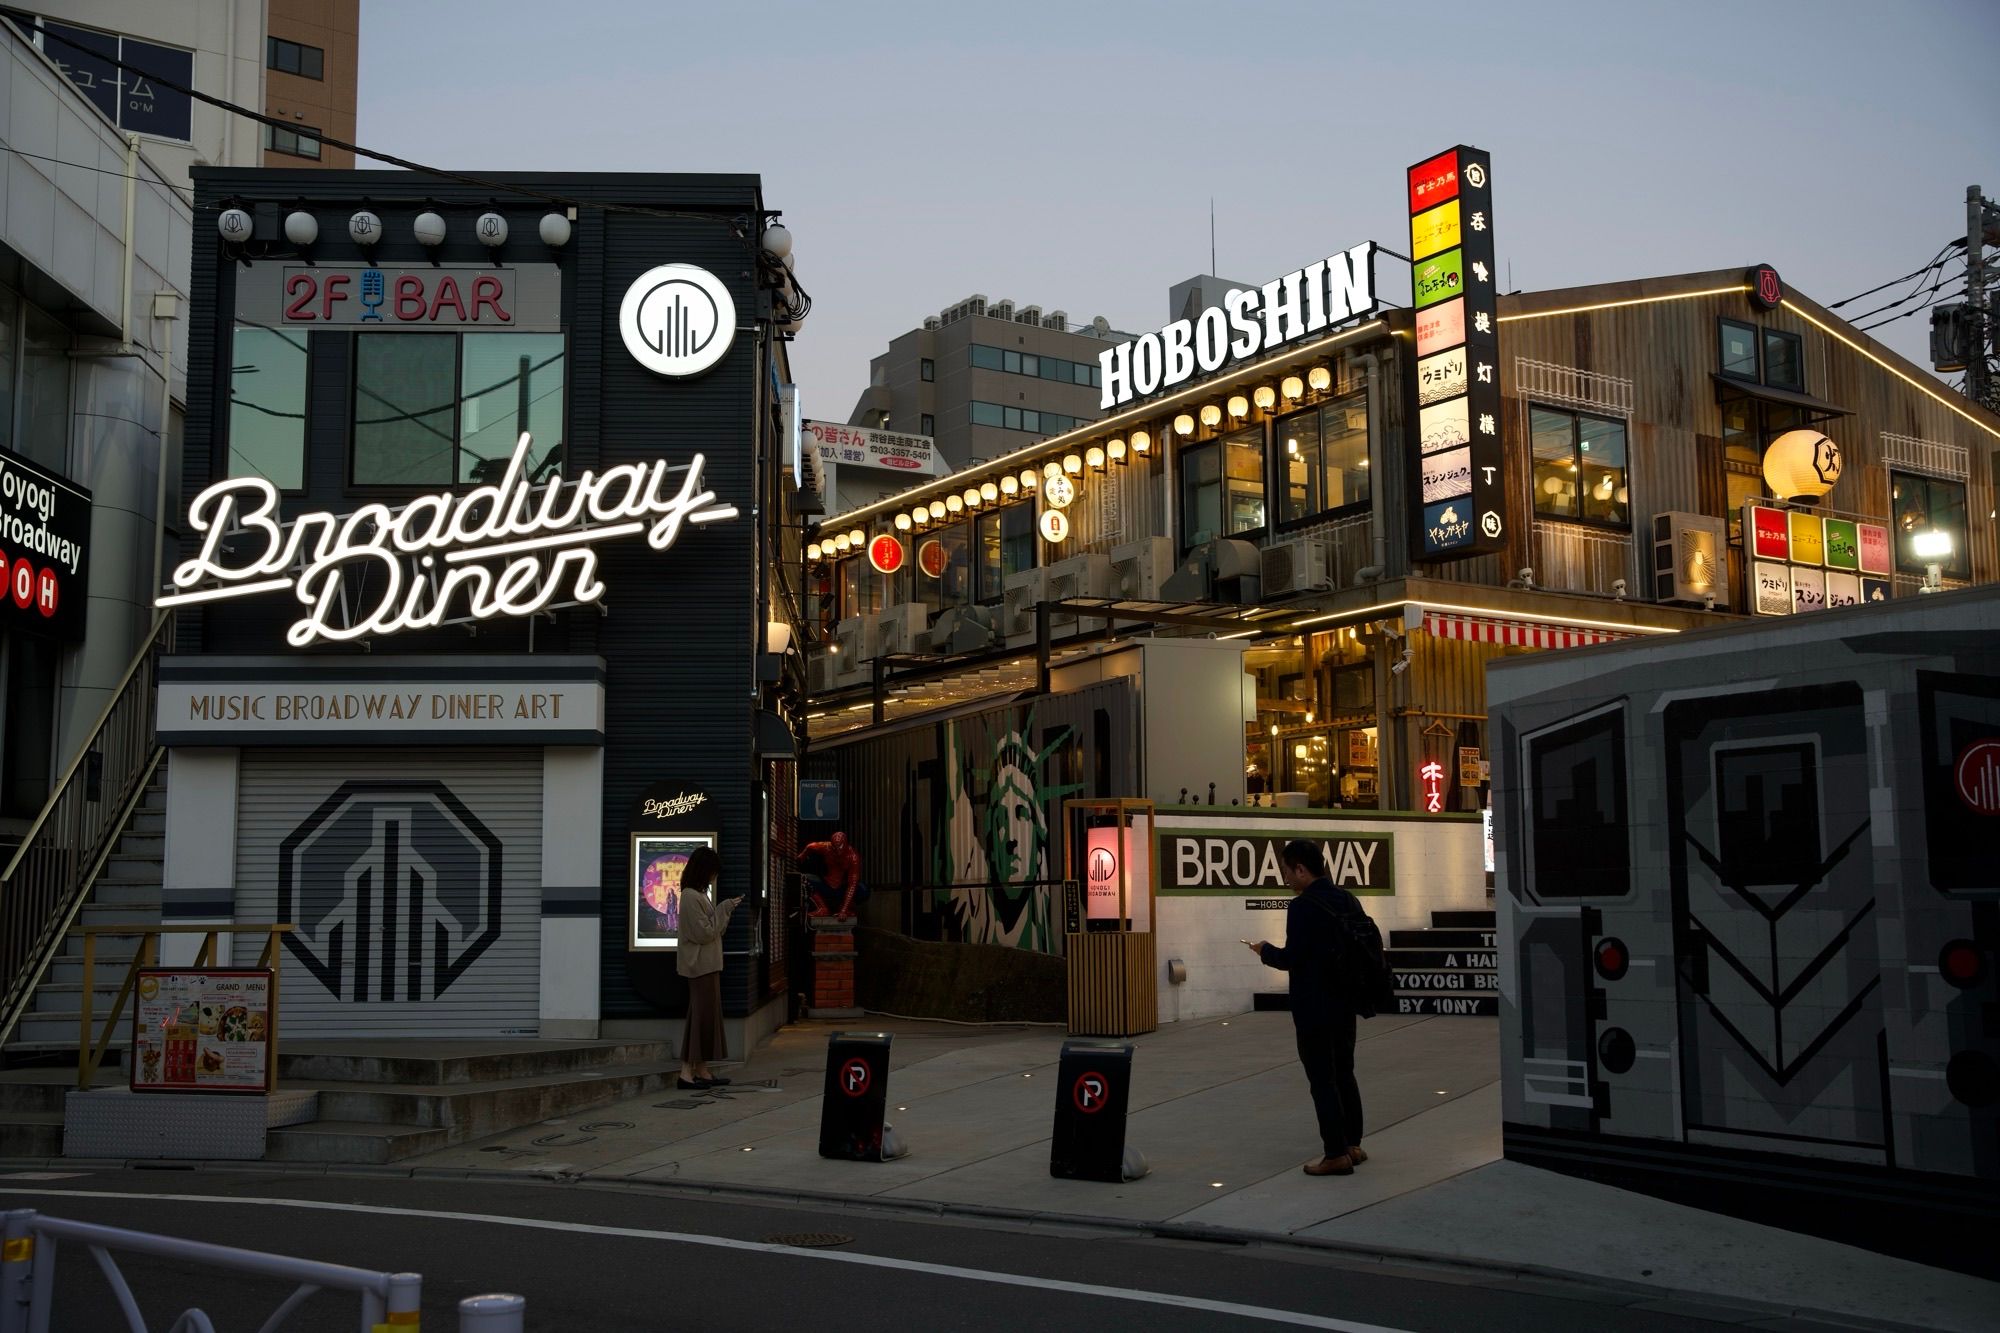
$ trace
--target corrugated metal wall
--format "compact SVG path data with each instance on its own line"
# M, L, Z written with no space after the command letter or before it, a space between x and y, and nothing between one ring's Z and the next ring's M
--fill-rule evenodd
M248 922L292 921L300 928L282 963L280 1000L281 1034L288 1039L386 1036L468 1038L532 1035L538 1030L542 803L542 762L539 750L430 750L416 767L389 750L245 750L240 765L236 915ZM235 964L253 966L263 940L248 934L235 937Z

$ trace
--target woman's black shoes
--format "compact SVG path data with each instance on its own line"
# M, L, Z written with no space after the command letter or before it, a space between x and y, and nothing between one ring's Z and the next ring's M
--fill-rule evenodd
M677 1077L676 1087L680 1090L706 1090L715 1085L709 1081L698 1079L692 1080L682 1077Z
M730 1084L731 1080L727 1077L711 1076L704 1081L710 1086L725 1086Z

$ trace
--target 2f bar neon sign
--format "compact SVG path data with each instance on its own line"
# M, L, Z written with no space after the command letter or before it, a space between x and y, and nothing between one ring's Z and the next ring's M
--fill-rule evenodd
M396 510L374 502L345 515L306 513L286 528L279 520L279 490L265 478L234 478L208 487L190 505L189 526L203 538L201 552L174 569L171 592L157 599L160 609L290 590L308 610L286 633L294 648L437 627L454 615L475 620L533 615L557 602L594 604L606 591L597 577L596 543L644 534L654 551L669 550L687 524L703 525L739 516L701 484L705 458L697 453L683 468L659 459L533 486L525 480L531 437L522 434L501 482L461 493L441 492L418 497ZM348 569L365 572L366 604L347 607ZM247 553L228 549L244 534L252 539Z

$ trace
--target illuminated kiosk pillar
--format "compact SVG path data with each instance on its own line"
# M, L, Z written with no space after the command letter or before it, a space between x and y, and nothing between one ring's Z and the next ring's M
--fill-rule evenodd
M1082 912L1069 912L1070 928L1066 934L1068 1031L1073 1035L1126 1036L1156 1030L1158 1023L1155 930L1154 804L1149 800L1075 799L1064 802L1070 881L1081 886Z

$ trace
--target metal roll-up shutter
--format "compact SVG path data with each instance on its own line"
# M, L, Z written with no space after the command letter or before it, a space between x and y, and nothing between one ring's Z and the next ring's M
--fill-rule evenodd
M239 787L236 916L243 923L293 921L299 928L285 950L279 993L283 1039L407 1036L468 1039L538 1033L542 792L542 756L537 749L315 750L243 751ZM253 966L262 939L245 933L234 941L237 965Z

